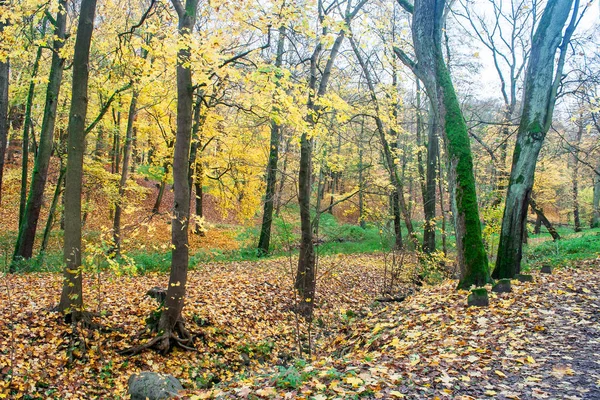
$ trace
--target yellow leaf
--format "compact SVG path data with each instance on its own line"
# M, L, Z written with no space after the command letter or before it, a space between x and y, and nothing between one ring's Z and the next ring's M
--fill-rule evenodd
M389 394L394 397L399 398L404 398L405 396L401 393L398 391L391 391Z
M495 372L495 374L502 378L506 378L506 375L501 371L497 370L493 371Z

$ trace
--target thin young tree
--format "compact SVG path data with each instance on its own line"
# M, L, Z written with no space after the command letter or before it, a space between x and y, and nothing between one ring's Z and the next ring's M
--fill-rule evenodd
M258 245L258 251L259 255L265 255L269 253L273 215L274 203L276 193L277 173L281 130L281 126L276 117L272 118L270 124L270 145L266 179L267 183L266 187L263 214L263 217ZM276 72L277 86L280 86L279 80L283 76L279 70L283 63L283 59L286 30L283 24L279 29L279 34L274 65ZM275 106L273 110L275 115L281 111Z
M300 296L299 313L308 320L312 319L314 307L314 297L316 289L316 280L315 267L316 263L313 239L313 223L310 210L312 182L312 158L314 142L313 133L318 123L322 108L319 104L320 99L326 94L334 63L346 34L346 27L342 28L338 33L330 49L325 66L321 69L319 63L320 58L325 50L323 44L323 37L328 34L328 27L324 23L327 10L331 10L333 6L325 7L320 0L318 6L318 15L320 30L315 47L310 58L309 83L309 94L307 102L307 113L306 117L307 127L301 135L300 148L300 160L298 176L298 198L300 210L301 237L297 272L296 274L295 287ZM362 0L353 8L352 2L348 0L343 14L345 25L349 26L352 20L358 13L367 0Z
M578 22L579 0L549 0L545 8L533 38L529 62L526 73L522 109L522 114L517 136L505 205L496 265L493 274L493 278L511 278L521 272L522 241L526 228L527 211L533 186L535 169L539 153L546 135L550 127L569 42ZM570 14L571 18L565 31L564 28ZM557 63L555 59L558 49L560 54Z

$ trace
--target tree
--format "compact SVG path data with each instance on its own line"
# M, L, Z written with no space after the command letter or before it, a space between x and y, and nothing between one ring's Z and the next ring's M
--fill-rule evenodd
M38 149L33 171L30 190L18 235L15 252L13 258L13 262L21 258L28 259L32 257L33 248L37 226L42 204L44 191L46 184L50 160L52 152L54 131L59 93L61 86L65 60L61 54L65 39L67 18L66 11L66 0L61 0L56 18L50 21L54 26L54 35L52 59L46 92L45 106L39 140Z
M60 301L57 309L75 322L82 320L87 320L88 316L83 310L82 268L81 260L82 242L81 200L83 171L83 160L85 149L85 119L87 114L88 96L89 58L91 40L93 31L96 6L96 0L82 0L80 10L73 62L72 93L68 126L67 163L65 179L64 206L65 229L64 236L64 279Z
M526 72L521 119L517 135L502 223L501 234L496 264L493 274L493 278L512 278L521 271L522 241L526 226L527 210L534 181L534 176L537 159L545 137L550 127L557 93L561 78L569 41L577 25L579 0L575 0L571 20L563 35L563 29L573 6L573 0L550 0L547 4L533 38L529 62ZM560 54L557 65L555 61L556 51L560 49Z
M343 16L345 25L338 33L331 47L325 66L320 74L319 60L324 50L323 46L324 38L328 33L328 27L324 23L327 10L331 10L334 6L324 7L320 0L318 4L318 16L320 27L320 33L317 38L318 41L310 58L310 65L306 121L307 125L301 136L300 145L300 162L298 176L298 198L300 210L301 238L295 285L300 297L299 312L308 320L312 319L316 286L315 263L315 254L313 240L313 222L311 218L310 208L312 172L312 159L314 140L313 135L319 120L320 115L323 110L320 101L326 93L336 58L346 34L346 30L352 20L358 13L367 0L362 0L353 9L349 0L346 4L346 8Z
M281 126L278 120L279 118L277 114L281 111L275 106L273 112L276 116L271 119L269 157L267 168L267 181L264 204L263 217L258 246L259 255L266 255L269 251L274 203L276 193L275 192L277 180L277 173L279 154L279 150L281 131ZM283 62L283 58L285 39L285 27L283 24L279 29L279 36L277 44L276 55L274 66L277 69L281 68ZM276 70L276 79L282 79L282 73Z
M9 126L8 109L9 79L10 63L8 57L4 57L0 56L0 207L2 204L2 187L4 168L5 153L7 147ZM4 34L4 28L8 23L8 21L0 20L0 35ZM7 0L0 0L0 7L4 8L8 4Z
M499 205L502 200L508 179L506 164L508 144L515 115L517 111L517 97L521 80L530 52L532 27L535 25L537 17L535 0L510 0L508 8L503 1L488 0L494 14L490 22L485 17L474 12L474 3L461 1L461 6L465 13L454 11L456 15L461 16L471 27L470 34L482 43L491 54L495 71L500 81L500 89L504 106L501 123L500 153L495 167L498 171L497 193L492 204Z
M119 257L121 253L121 231L120 227L121 223L122 206L121 203L123 200L125 193L125 186L126 186L130 171L130 163L132 151L132 137L133 135L135 118L137 110L138 91L134 90L132 96L129 109L123 158L123 163L121 173L121 177L118 186L118 192L119 198L115 206L113 225L113 249L116 256Z
M397 46L394 50L396 54L404 64L411 68L417 77L422 81L443 129L448 163L448 173L452 208L456 237L457 259L461 275L459 288L468 288L472 285L482 286L491 281L489 274L487 255L483 244L473 169L473 162L467 129L456 93L448 70L445 63L442 46L442 36L445 14L446 1L432 0L416 0L414 6L401 2L406 11L413 13L412 26L412 33L416 62Z
M190 199L190 194L188 177L189 169L189 156L192 133L193 117L192 113L193 101L193 91L192 72L190 66L190 47L184 43L189 42L195 23L198 4L198 0L186 0L184 5L178 0L171 0L179 18L178 29L180 37L183 42L178 51L177 58L177 127L173 160L174 201L172 224L172 258L168 289L164 304L157 327L158 336L142 347L155 347L160 353L166 353L174 346L188 348L192 343L193 338L185 328L181 313L184 305L189 259L188 234ZM134 353L142 349L133 349Z

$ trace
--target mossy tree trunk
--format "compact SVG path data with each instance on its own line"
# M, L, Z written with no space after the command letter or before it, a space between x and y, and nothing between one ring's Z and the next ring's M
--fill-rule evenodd
M576 25L579 0L576 0L572 19L563 36L563 30L573 4L573 0L549 0L547 4L533 38L529 62L524 85L523 109L514 151L503 217L499 247L493 278L512 278L521 271L522 244L526 223L527 211L534 181L534 176L538 155L547 132L551 124L556 95L560 81L568 44ZM560 55L557 66L554 58L560 46Z
M448 178L451 196L451 203L456 235L457 260L460 272L459 288L467 288L472 285L481 286L491 282L489 272L487 255L483 244L473 169L473 163L468 132L444 57L442 49L442 36L445 12L445 1L435 0L417 0L414 5L414 9L404 6L406 10L413 13L412 28L413 43L417 62L412 61L400 48L395 48L396 55L408 66L412 69L419 79L423 82L444 133L445 148L448 159Z
M66 185L64 195L64 217L65 221L64 244L64 279L58 311L71 315L71 320L76 321L83 318L83 303L81 257L82 248L81 233L82 228L81 219L81 203L83 168L83 160L85 149L85 120L87 112L88 98L89 57L96 7L96 0L82 0L74 52L73 66L72 92L68 128L67 164L65 177Z
M61 55L61 49L63 48L66 31L67 18L66 13L66 0L60 0L59 5L59 10L54 21L54 37L52 58L46 93L45 106L40 134L38 151L35 160L30 190L17 240L13 261L21 258L28 259L32 257L34 242L45 189L52 150L58 100L61 87L65 60Z

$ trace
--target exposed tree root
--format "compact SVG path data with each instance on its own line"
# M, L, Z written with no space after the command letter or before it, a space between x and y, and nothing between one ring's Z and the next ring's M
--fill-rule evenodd
M146 343L118 351L118 354L130 356L136 355L148 349L152 349L162 354L166 354L176 347L190 351L198 351L194 346L194 340L196 336L191 334L186 328L183 320L180 318L172 329L162 330L163 333L153 338ZM157 328L150 329L150 333L157 333ZM142 335L138 333L135 337L140 337Z

